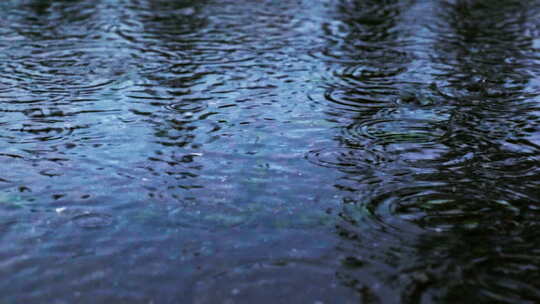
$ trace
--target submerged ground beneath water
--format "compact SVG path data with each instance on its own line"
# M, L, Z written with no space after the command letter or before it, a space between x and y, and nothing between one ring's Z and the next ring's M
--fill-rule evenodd
M0 272L0 300L12 303L539 303L540 297L540 1L498 1L210 0L206 1L140 0L9 0L0 2Z

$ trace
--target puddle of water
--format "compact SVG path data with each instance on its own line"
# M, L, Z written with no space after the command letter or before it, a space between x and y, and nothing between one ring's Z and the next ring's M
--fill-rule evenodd
M11 278L0 285L4 301L31 303L53 298L59 303L131 302L136 303L250 303L254 302L365 303L535 303L540 301L538 252L540 119L538 102L540 2L513 0L490 5L476 1L366 1L344 0L307 1L193 1L139 0L63 1L27 0L0 3L0 160L4 166L0 178L0 226L2 271Z

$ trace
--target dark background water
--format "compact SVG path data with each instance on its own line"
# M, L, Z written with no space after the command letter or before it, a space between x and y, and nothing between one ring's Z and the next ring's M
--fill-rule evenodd
M234 0L182 1L167 0L5 0L0 3L0 252L0 298L4 303L539 303L540 291L540 2L532 1L273 0Z

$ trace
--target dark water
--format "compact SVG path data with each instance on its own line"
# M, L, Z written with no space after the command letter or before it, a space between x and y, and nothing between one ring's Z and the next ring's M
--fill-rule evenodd
M536 303L540 302L540 1L254 0L175 1L171 0L5 0L0 3L0 265L0 295L2 303Z

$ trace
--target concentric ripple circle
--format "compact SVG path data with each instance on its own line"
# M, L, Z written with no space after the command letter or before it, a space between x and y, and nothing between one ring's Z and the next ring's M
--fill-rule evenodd
M472 192L468 193L454 193L444 185L434 186L404 187L382 193L368 198L357 207L366 210L365 214L378 226L384 229L391 229L397 231L407 231L415 227L428 231L441 232L454 230L499 229L505 229L511 227L515 224L513 219L517 218L521 212L519 203L494 198L486 198Z
M392 162L392 160L383 154L374 150L366 149L331 148L326 148L322 149L314 150L308 152L305 156L307 160L316 165L324 167L339 169L343 171L357 171L361 169L372 168L380 168L386 164Z
M350 125L344 129L344 134L347 139L354 142L362 141L366 139L371 139L376 141L381 144L408 143L421 143L432 142L442 138L446 133L444 126L436 121L419 119L374 119L357 123Z
M345 66L344 68L338 69L334 71L334 75L339 78L343 78L349 81L359 83L373 82L378 83L384 83L385 80L397 76L402 73L406 71L406 68L401 66L385 66L354 65L350 66Z
M392 93L386 92L382 92L378 94L376 90L382 88L371 88L368 87L364 88L346 89L336 88L327 90L324 94L325 99L331 102L334 108L351 112L364 112L373 109L381 109L394 106Z
M80 129L85 129L90 128L86 125L72 125L71 124L59 121L61 122L46 124L24 124L18 128L11 129L11 136L7 137L10 143L33 143L63 140L71 136L75 132Z
M352 49L343 49L339 50L326 47L318 48L311 50L309 53L312 57L323 60L328 62L346 64L354 64L370 62L374 60L382 62L387 61L402 63L408 61L408 53L389 48L362 46L348 46Z
M210 99L204 98L192 98L188 99L184 99L180 101L169 104L165 106L166 109L173 112L186 114L187 113L195 113L200 112L205 110L208 106L207 101Z

